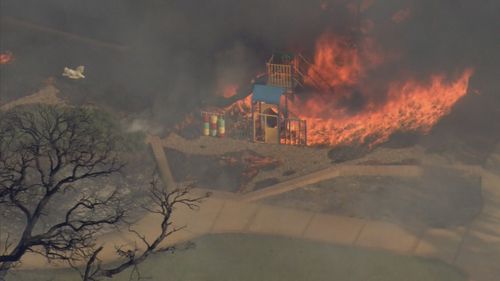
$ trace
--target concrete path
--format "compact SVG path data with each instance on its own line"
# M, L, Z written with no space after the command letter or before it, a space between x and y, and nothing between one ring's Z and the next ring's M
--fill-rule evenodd
M499 281L500 271L500 177L476 167L465 166L466 171L481 174L485 201L483 212L468 226L443 229L432 228L422 229L408 229L397 224L303 211L272 206L251 202L246 202L235 196L217 192L203 204L200 210L195 213L180 209L174 219L176 226L187 225L186 229L173 236L169 243L177 243L207 234L222 233L249 233L279 235L333 243L386 250L402 254L437 258L463 269L469 276L471 281ZM155 219L148 217L141 223L140 229L151 229Z
M159 170L160 176L163 181L167 187L175 186L175 181L171 172L171 170L167 159L165 153L163 146L162 141L158 136L148 136L147 141L150 145Z
M483 170L478 167L470 167L463 167L467 171L472 171L479 172L482 176L483 197L484 203L482 212L466 229L459 247L459 251L455 257L453 263L468 272L475 281L490 280L500 280L500 178L499 176Z

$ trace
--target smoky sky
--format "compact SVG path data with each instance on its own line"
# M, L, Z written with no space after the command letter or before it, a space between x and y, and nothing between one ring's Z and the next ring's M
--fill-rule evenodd
M60 80L61 87L80 95L132 112L150 111L159 120L178 120L185 113L202 105L212 102L223 84L236 84L244 87L255 75L264 70L266 61L273 52L280 51L301 52L312 57L316 39L326 31L360 40L365 36L373 37L384 52L401 54L399 58L369 73L369 81L390 81L409 75L425 80L433 72L444 72L452 77L467 67L473 67L480 75L494 77L498 72L500 37L498 26L500 11L500 2L492 0L477 1L453 0L418 0L330 1L285 0L274 1L258 0L173 1L157 0L133 1L129 0L43 0L1 0L1 18L13 18L98 40L125 46L126 52L93 46L66 38L2 24L0 48L12 50L18 58L19 64L10 71L2 70L2 80L14 85L51 76L57 76L64 66L86 65L87 79L78 83ZM373 26L367 34L360 34L359 27L369 21ZM395 22L393 16L402 9L402 22ZM17 88L13 86L1 90L11 95ZM356 99L356 106L363 105L362 100ZM379 95L383 97L383 85ZM28 94L19 90L19 95Z

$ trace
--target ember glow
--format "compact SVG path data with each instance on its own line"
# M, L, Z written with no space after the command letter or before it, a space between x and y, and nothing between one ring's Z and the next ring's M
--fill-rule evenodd
M4 53L0 53L0 64L8 64L14 61L14 57L12 53L13 52L8 51Z
M323 144L334 146L341 144L366 143L373 145L384 142L395 132L419 131L426 134L437 123L440 118L449 113L453 105L467 93L469 79L474 71L466 69L458 78L450 82L442 75L433 75L429 83L420 83L414 80L410 80L402 83L394 82L389 86L388 99L382 106L369 106L358 114L350 115L341 109L334 109L330 111L331 118L315 116L315 112L325 112L324 108L332 106L322 100L309 99L308 102L295 104L295 111L300 118L307 120L308 128L308 145Z
M224 109L224 113L225 112L231 116L233 115L238 116L250 116L251 113L252 95L248 95L246 98L242 99L239 100Z
M230 85L225 86L222 92L224 98L230 98L236 95L237 93L238 85L234 84L230 84Z

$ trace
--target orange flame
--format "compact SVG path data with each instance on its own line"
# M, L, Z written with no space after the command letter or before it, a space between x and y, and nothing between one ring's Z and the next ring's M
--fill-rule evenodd
M13 52L8 51L4 53L0 53L0 64L8 64L14 61L14 57L12 53Z
M316 45L316 52L314 58L314 62L307 72L308 77L305 78L305 83L319 88L323 91L330 92L332 88L338 85L352 85L357 83L363 73L362 65L360 56L355 48L350 48L349 43L344 40L340 40L325 33L318 41Z
M222 92L223 97L228 98L230 98L236 95L237 93L238 87L239 86L235 84L231 84L226 86L225 86Z
M463 72L456 81L448 82L443 75L433 75L429 83L422 84L414 80L410 80L402 83L393 83L389 86L387 102L380 106L370 105L366 111L350 116L341 110L333 109L330 113L331 119L314 116L314 112L324 112L324 108L329 106L322 101L310 100L303 104L294 104L295 112L307 112L298 116L307 121L308 129L308 144L323 144L335 146L340 144L365 143L372 145L384 142L394 133L398 131L419 131L427 134L440 118L449 113L454 104L467 93L469 79L474 72L469 69Z
M251 105L252 107L251 101L252 95L248 95L248 96L235 102L224 109L225 113L231 116L249 116L251 113Z
M306 97L298 97L290 107L297 117L307 120L308 132L308 144L324 144L333 146L341 144L358 143L366 143L373 145L386 141L395 131L419 131L426 133L434 126L441 117L450 112L453 105L463 96L467 93L469 79L474 71L466 69L455 81L449 82L444 75L435 75L431 76L428 83L422 83L413 79L389 83L385 101L382 105L366 94L362 97L366 104L363 111L353 114L345 107L341 106L341 100L349 99L353 93L352 88L370 88L366 83L365 77L368 70L373 69L392 57L386 57L377 49L377 45L372 38L366 37L357 45L351 44L343 38L326 33L317 41L313 64L309 66L304 82L318 91Z
M387 82L383 84L386 92L384 101L377 100L364 92L363 100L365 103L362 111L354 113L342 104L353 96L353 89L369 89L375 91L366 78L368 71L375 70L377 66L399 57L392 54L382 54L375 41L369 37L364 38L358 45L351 44L348 40L324 33L318 40L313 62L305 71L304 83L317 91L306 96L296 96L288 106L294 116L307 121L307 145L325 145L334 146L342 144L367 144L371 146L387 141L393 133L413 131L428 133L443 116L449 113L456 102L468 93L469 80L473 73L473 69L466 69L453 79L441 74L432 75L424 82L415 79ZM246 116L250 113L251 95L246 98L238 101L225 109L228 112Z

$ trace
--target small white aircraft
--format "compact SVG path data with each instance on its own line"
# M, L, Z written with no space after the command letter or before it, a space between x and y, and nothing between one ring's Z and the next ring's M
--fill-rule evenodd
M67 67L65 67L63 72L62 75L71 79L82 79L86 77L83 74L84 70L84 66L79 66L75 69L71 69Z

